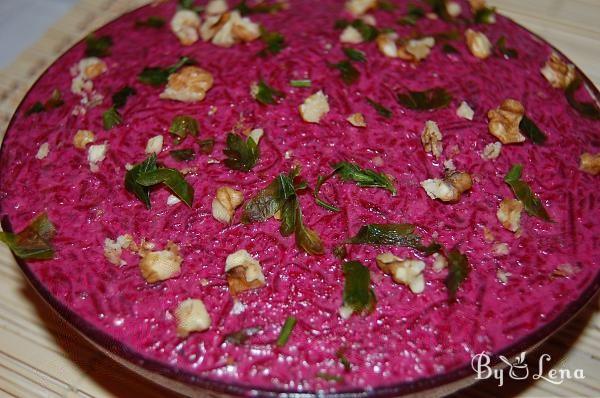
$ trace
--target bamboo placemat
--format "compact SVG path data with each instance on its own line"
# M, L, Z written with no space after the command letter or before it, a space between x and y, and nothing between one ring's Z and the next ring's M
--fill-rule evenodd
M28 397L170 397L174 395L147 381L118 365L95 349L48 309L24 279L5 246L0 246L0 396ZM484 381L456 395L463 397L600 397L600 308L597 298L578 317L527 358L531 368L536 371L539 355L549 353L553 360L544 368L583 369L585 380L566 380L562 385L555 385L543 380L518 382L509 380L499 389L495 381ZM91 31L117 16L144 3L149 0L82 0L65 16L52 27L41 40L23 53L8 67L0 72L0 135L2 136L13 112L28 89L49 64L71 45ZM489 2L498 7L501 12L537 33L559 48L586 72L596 85L600 85L600 26L597 22L600 11L600 0L495 0Z

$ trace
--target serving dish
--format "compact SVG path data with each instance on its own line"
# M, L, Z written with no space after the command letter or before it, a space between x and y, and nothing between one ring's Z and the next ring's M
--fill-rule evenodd
M373 57L371 53L368 53L368 57L370 61ZM411 383L413 386L417 386L418 389L418 383ZM266 129L266 133L268 137L269 131L269 129ZM368 115L369 123L372 116L370 115ZM395 108L394 107L394 111L398 112L399 111ZM309 94L313 91L309 91L309 92L305 94ZM443 125L442 127L441 126L443 132L444 130ZM148 364L151 362L146 362L144 363ZM325 92L328 92L328 90L325 90ZM590 285L591 288L594 285ZM127 112L124 114L127 115ZM115 236L117 235L113 235L113 237ZM373 269L376 270L377 268ZM20 225L23 226L23 224ZM139 144L138 147L140 146ZM152 365L147 365L150 366Z

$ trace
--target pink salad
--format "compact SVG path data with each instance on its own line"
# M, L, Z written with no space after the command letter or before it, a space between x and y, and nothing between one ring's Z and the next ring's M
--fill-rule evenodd
M221 2L166 2L141 8L103 27L57 60L32 88L14 117L5 139L0 160L0 207L18 233L44 213L57 231L54 235L42 232L31 239L2 235L49 291L82 318L145 357L214 380L257 387L303 391L371 388L430 377L464 366L475 353L500 351L550 322L596 278L600 269L599 178L600 125L597 104L576 69L537 37L489 9L459 1L460 9L440 1L434 10L425 1L345 1L287 0L281 3L230 2L226 9ZM49 246L42 256L18 250L32 242Z

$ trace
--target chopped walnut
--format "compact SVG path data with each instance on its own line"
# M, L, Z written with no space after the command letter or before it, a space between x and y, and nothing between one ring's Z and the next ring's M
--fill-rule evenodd
M578 272L578 268L568 263L567 263L559 265L554 271L553 270L552 276L557 277L568 277L572 276Z
M182 9L177 11L171 20L170 25L172 31L183 45L188 46L199 40L199 31L201 24L201 20L197 13L191 10Z
M229 255L226 260L225 270L230 291L232 295L249 290L259 288L265 285L265 280L260 263L250 255L247 251L243 249Z
M351 14L356 17L358 17L364 14L368 11L377 7L377 0L348 0L345 5L345 9Z
M107 70L107 67L104 61L96 57L88 57L80 60L78 64L74 65L71 69L71 74L73 77L71 84L71 92L75 94L86 98L86 102L90 100L86 97L93 92L93 84L92 80L99 76Z
M94 142L95 138L95 136L93 132L89 130L78 130L73 139L73 145L78 149L85 149L85 147L89 144Z
M230 223L235 212L235 209L241 205L243 201L243 193L232 188L225 186L217 189L216 196L212 202L212 214L215 219L223 223L228 224Z
M447 13L452 17L454 18L458 17L461 13L462 12L462 8L460 4L454 1L447 1L445 5Z
M424 148L427 153L431 153L435 158L439 158L441 155L443 150L442 141L443 137L436 122L428 120L430 121L426 121L425 127L421 135L421 141Z
M484 225L483 230L483 232L484 238L486 242L491 243L495 241L495 237L492 231L486 227Z
M498 269L496 275L498 279L501 283L506 284L508 283L508 279L512 274L501 269Z
M445 202L456 202L460 200L462 193L463 193L471 189L472 185L472 179L469 173L453 171L447 174L444 179L429 179L421 182L421 185L431 199L438 199Z
M343 43L355 44L359 44L363 42L363 37L359 31L355 28L353 26L349 25L344 29L340 35L340 41Z
M507 144L524 142L526 138L520 131L520 124L525 112L523 105L520 102L513 99L507 99L501 104L499 108L489 111L488 114L489 123L488 128L490 133L500 140L502 144Z
M139 265L141 273L145 280L149 283L154 283L172 278L179 275L183 259L180 255L178 246L171 242L167 244L166 250L158 251L141 250L142 259Z
M49 146L48 142L43 142L39 147L37 152L35 156L36 159L41 160L45 158L46 158L49 153Z
M367 127L367 124L363 114L361 113L354 113L347 118L347 121L352 125L356 127Z
M505 256L509 254L510 252L509 246L505 243L498 243L494 245L493 249L493 253L498 256Z
M486 160L492 160L496 159L500 156L502 148L502 143L500 142L493 142L495 143L490 143L486 145L481 155L482 158Z
M91 172L97 172L99 169L99 165L105 158L108 148L108 144L104 143L105 144L92 145L88 148L88 152L87 159L90 165Z
M252 138L255 143L258 144L261 138L263 137L264 133L264 129L260 128L256 128L252 130L251 130L248 136Z
M448 266L448 262L447 259L443 255L438 253L434 253L433 256L434 259L433 266L434 271L439 273L440 272Z
M576 71L574 65L565 63L557 53L553 52L542 69L541 70L542 74L554 88L558 88L565 89L573 82L576 77Z
M377 256L376 259L377 264L380 269L387 274L391 275L393 280L397 283L407 285L413 293L418 294L424 292L425 282L424 277L422 272L425 268L425 264L422 260L412 259L405 260L395 256L391 253L384 253Z
M595 154L587 153L583 153L580 158L580 170L581 170L592 175L596 175L600 174L600 153Z
M248 42L258 39L260 36L260 26L252 21L247 17L241 17L239 11L235 10L221 15L212 16L208 16L200 29L200 35L204 41L210 41L214 44L221 47L229 47L241 41Z
M169 99L184 102L197 102L201 101L205 98L206 94L213 86L213 77L211 73L197 66L186 66L179 71L170 75L168 79L168 83L164 91L160 94L160 98L165 99Z
M426 37L419 39L411 39L407 41L402 45L398 46L397 51L397 56L402 59L409 61L418 62L426 58L430 54L431 50L435 45L435 39L432 37Z
M121 260L122 250L128 248L132 245L133 241L133 237L128 234L118 236L116 240L106 238L104 242L104 255L109 262L115 265L120 266L127 264L122 258Z
M177 204L181 203L181 199L174 195L169 195L167 198L167 202L166 202L168 206L173 206Z
M78 65L79 73L83 75L87 79L93 80L107 70L107 66L105 62L99 58L95 57L89 57L81 60Z
M149 139L146 146L145 151L146 154L156 154L158 155L162 150L163 146L163 142L164 140L162 135L158 135Z
M456 166L453 159L448 159L443 162L445 172L447 173L456 171Z
M322 117L329 112L330 109L328 101L328 97L320 90L312 95L305 99L304 103L299 107L299 111L304 121L312 123L319 123Z
M457 115L458 116L464 119L472 121L474 117L474 111L469 105L466 101L462 101L456 113Z
M193 332L200 332L208 330L211 325L211 318L202 300L198 299L186 299L180 303L174 312L177 324L177 333L179 337L184 338Z
M395 33L384 33L378 35L376 39L376 43L381 53L387 57L394 58L398 57L398 48L396 44L396 40L398 39L398 35Z
M219 15L224 13L228 11L228 6L227 1L223 0L210 0L207 4L205 9L205 13L208 15Z
M491 55L492 45L488 38L484 33L475 31L469 28L465 33L467 45L471 53L476 57L482 59L486 59Z
M520 224L521 214L524 207L522 203L518 200L512 199L503 199L501 203L497 212L497 217L503 226L503 227L512 232L517 232L520 228Z
M361 16L360 15L360 20L361 20L367 24L372 26L376 26L377 24L377 22L375 16L370 14L366 14Z

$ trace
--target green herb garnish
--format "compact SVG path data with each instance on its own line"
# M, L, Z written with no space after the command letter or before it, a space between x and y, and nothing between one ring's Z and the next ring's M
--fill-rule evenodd
M432 12L436 14L443 20L448 22L453 20L453 18L448 12L446 6L446 0L425 0L425 2L429 4L432 8Z
M178 71L181 67L188 65L192 65L196 62L192 59L184 56L179 59L177 63L165 68L161 67L145 67L139 75L138 80L143 83L154 86L160 86L166 84L170 75Z
M507 59L514 59L518 58L518 53L516 49L506 47L506 40L505 36L501 36L496 43L495 48Z
M544 144L547 140L547 136L542 132L534 122L525 115L524 115L519 125L519 128L522 133L535 144L540 145Z
M406 224L370 224L362 226L356 236L353 237L347 242L353 244L395 245L413 248L421 252L426 255L430 255L441 250L441 245L434 242L427 246L424 246L421 241L421 237L415 233L415 225Z
M453 46L447 43L445 43L442 48L442 51L447 54L456 54L460 52Z
M54 249L51 242L55 234L55 227L49 219L46 213L42 213L32 220L23 230L18 233L13 233L0 231L0 241L5 243L16 256L21 259L32 260L46 260L54 258Z
M352 21L350 25L357 29L365 41L373 41L378 36L379 32L377 28L373 26L368 24L361 19L357 19Z
M345 280L343 292L343 307L350 309L352 314L367 315L373 312L377 302L375 294L371 286L370 270L358 261L348 261L343 266L343 272Z
M278 337L276 343L277 347L282 347L286 345L297 322L296 318L292 316L288 316L285 321L281 329Z
M128 97L129 97L136 94L136 90L131 87L127 86L125 87L124 87L118 91L112 96L113 106L117 109L123 108L126 104Z
M353 66L350 60L344 60L334 64L330 64L330 67L337 69L340 73L341 79L342 77L343 82L349 85L354 83L359 80L360 75L359 71Z
M64 104L60 90L54 89L52 92L51 97L44 103L38 101L33 104L25 113L26 116L28 116L35 113L39 113L60 107Z
M398 22L403 25L416 25L417 21L425 17L426 13L423 9L419 7L409 3L406 15L399 19Z
M193 202L194 190L185 180L182 174L178 171L174 169L164 168L158 168L156 154L151 154L148 158L127 172L125 178L125 186L127 190L135 195L138 199L144 203L147 209L151 209L150 194L150 187L163 183L177 196L189 206L191 207Z
M114 106L104 112L102 117L103 119L103 126L105 130L109 130L116 126L121 124L123 121L122 117Z
M247 0L242 0L239 4L234 7L234 9L239 11L242 16L254 14L267 13L275 13L281 11L285 9L284 3L277 2L270 4L263 3L259 3L253 6L249 6L246 1Z
M195 0L179 0L179 8L181 9L185 9L193 11L197 13L199 13L203 11L203 7L199 6L195 6Z
M137 20L135 23L135 27L145 27L159 29L163 27L166 23L166 22L163 18L156 16L149 16L147 19L143 20Z
M315 376L324 380L331 382L340 383L344 382L344 377L327 373L328 372L318 371Z
M565 95L569 104L579 113L583 116L589 118L593 120L600 120L600 110L597 104L592 102L581 102L577 100L575 96L577 92L583 84L581 77L577 76L569 86L565 89Z
M415 110L429 110L447 107L452 100L452 96L443 88L435 88L419 92L413 91L409 91L405 93L400 93L396 96L399 103L407 108Z
M342 49L344 50L343 51L349 60L359 62L366 62L366 58L365 53L359 50L347 47Z
M393 11L396 7L396 5L390 1L386 0L378 0L377 3L377 8L382 10L385 11Z
M367 97L366 100L368 103L370 105L375 109L377 113L386 118L391 118L392 114L393 115L392 111L381 104Z
M290 84L292 87L303 88L307 88L312 86L312 81L307 79L303 79L305 80L292 80L291 79Z
M198 141L198 144L201 152L205 154L209 154L212 153L214 147L215 141L213 137Z
M284 93L268 85L265 81L261 79L258 83L254 84L251 89L252 96L259 102L265 105L274 104L277 98L280 98L284 97Z
M474 17L474 23L489 24L494 23L495 19L495 15L496 11L495 7L482 7L475 12Z
M339 175L342 180L355 182L359 187L383 188L395 195L397 191L389 177L382 173L378 173L373 170L367 169L363 169L355 163L345 162L340 162L332 165L333 169L332 173L326 176L319 176L313 194L317 204L329 210L337 212L341 210L319 198L319 191L323 184L335 175Z
M175 138L176 143L183 141L188 135L197 136L199 131L199 124L197 120L191 116L185 115L179 115L173 118L169 131Z
M533 192L530 186L525 182L521 180L523 166L515 163L505 177L504 180L511 188L516 198L522 202L527 213L532 216L539 218L546 221L552 221L541 201Z
M231 169L249 172L256 164L260 155L260 151L258 145L252 137L248 136L245 141L241 136L230 132L227 136L226 148L223 152L228 157L224 161L225 165Z
M195 157L195 153L193 149L189 148L185 149L175 150L170 151L170 156L174 159L178 161L189 161L194 159Z
M344 353L344 350L345 349L341 348L336 351L336 356L340 361L340 362L343 366L345 371L347 372L351 370L351 363Z
M104 57L110 55L110 49L113 44L113 39L109 36L101 36L99 37L94 34L89 34L85 39L86 46L85 53L85 57Z
M250 327L225 335L225 341L237 345L243 345L251 337L262 331L261 327Z
M448 274L445 280L445 284L448 290L449 297L450 301L455 301L457 292L460 285L467 277L470 272L471 268L466 255L462 254L459 250L455 248L449 252L447 256L448 264Z
M248 223L266 221L280 211L281 216L280 233L284 236L288 236L294 233L297 246L307 253L313 255L322 255L324 251L322 243L319 237L315 232L304 225L303 218L297 196L298 192L307 188L307 184L301 181L297 181L300 173L300 169L296 167L288 174L281 174L263 190L245 204L241 222Z
M282 51L286 46L284 37L281 33L277 32L272 32L267 30L261 26L260 31L260 39L265 43L265 47L259 52L259 56L264 57L276 54Z

